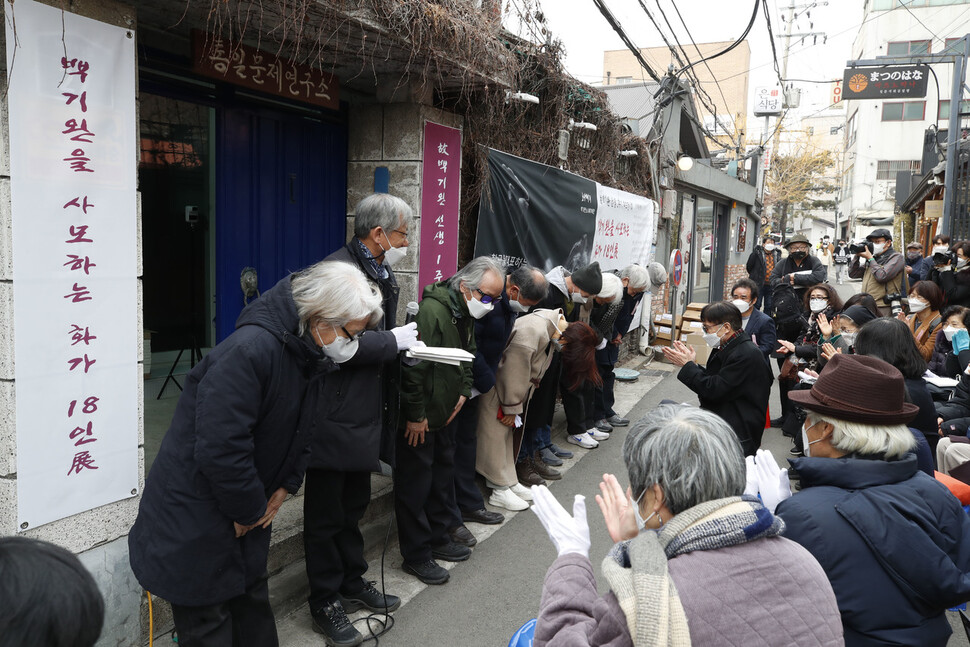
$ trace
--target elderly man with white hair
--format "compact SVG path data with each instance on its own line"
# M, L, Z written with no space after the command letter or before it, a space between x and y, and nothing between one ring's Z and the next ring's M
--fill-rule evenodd
M443 584L449 580L449 572L437 563L436 559L456 562L468 560L471 549L453 541L448 532L454 522L455 497L454 480L455 418L471 394L474 373L470 361L457 366L425 361L402 369L401 392L401 429L397 444L397 465L394 475L395 510L404 570L427 584ZM475 321L491 311L502 296L505 285L505 269L493 257L476 257L449 279L425 288L416 321L420 339L429 346L459 348L474 354L476 350Z
M169 428L144 486L137 519L128 536L132 571L144 589L169 601L181 644L194 646L257 645L271 647L279 644L267 584L267 563L272 523L287 494L297 494L309 459L310 440L320 420L318 413L326 377L355 355L362 332L381 318L381 295L359 270L346 263L322 262L286 277L244 308L236 323L236 330L207 354L189 373ZM313 616L327 626L347 621L338 601Z
M959 502L942 484L918 469L913 433L906 426L918 413L918 407L905 401L904 377L893 365L871 356L835 354L810 390L794 391L789 396L808 412L802 428L806 458L791 460L801 479L802 490L779 504L776 511L788 527L784 535L808 549L824 569L838 599L847 645L946 645L951 632L945 611L970 599L970 523Z
M625 493L614 475L605 474L596 499L615 545L600 565L610 590L601 598L589 556L590 536L584 497L576 494L571 516L544 486L534 488L534 510L555 545L559 555L546 574L535 633L536 647L571 645L625 647L636 645L791 645L809 647L842 645L842 633L836 599L822 569L806 549L783 537L784 523L767 509L757 497L745 495L746 469L739 442L725 421L709 411L683 405L662 405L634 424L622 445L630 485Z
M401 605L398 597L380 592L363 576L369 567L364 556L364 541L359 526L371 497L371 473L380 470L379 460L394 464L398 409L399 353L418 342L415 324L396 327L399 289L392 266L406 256L413 211L403 199L384 193L376 193L363 198L355 208L354 237L325 260L349 263L361 270L380 290L384 316L362 335L355 354L325 386L304 489L304 542L307 575L310 587L308 601L317 628L338 645L363 639L360 633L348 623L328 621L325 611L336 604L348 613L364 608L374 611L393 611Z
M593 416L596 428L609 432L615 427L623 427L629 425L629 420L617 414L613 407L615 401L614 392L615 376L613 370L619 358L619 348L623 339L629 331L637 307L650 283L650 277L647 269L637 264L631 264L615 275L620 278L622 285L622 299L612 303L600 313L599 320L595 311L591 318L591 322L607 341L606 346L596 351L596 361L604 386L595 390L593 404Z

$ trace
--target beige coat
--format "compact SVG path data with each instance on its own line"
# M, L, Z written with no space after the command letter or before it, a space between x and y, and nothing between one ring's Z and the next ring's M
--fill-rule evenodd
M476 470L497 486L511 486L517 482L515 461L521 439L521 429L515 430L504 425L497 419L500 406L504 415L518 414L524 422L529 400L534 390L550 365L554 348L552 337L557 330L556 323L562 315L560 310L541 309L517 318L497 369L495 387L481 397L477 434L477 449Z

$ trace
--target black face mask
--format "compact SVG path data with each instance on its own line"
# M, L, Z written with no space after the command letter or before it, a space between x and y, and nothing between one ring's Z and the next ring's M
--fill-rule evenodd
M792 258L796 260L800 260L806 257L807 256L807 252L803 251L795 251L790 254Z

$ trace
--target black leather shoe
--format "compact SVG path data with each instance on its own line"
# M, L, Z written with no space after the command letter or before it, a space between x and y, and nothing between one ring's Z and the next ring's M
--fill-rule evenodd
M618 427L626 426L629 424L630 420L622 417L615 414L605 419L613 426Z
M471 548L477 544L477 538L463 525L448 530L449 536L453 543Z
M325 635L326 644L336 647L353 647L359 645L363 642L363 637L351 624L341 603L337 601L315 611L311 609L312 627L315 632Z
M363 589L358 593L340 596L340 601L346 613L352 613L364 607L372 612L391 612L397 610L402 602L398 596L390 595L385 595L376 589L373 582L367 581Z
M497 525L502 523L505 519L504 515L494 512L481 508L483 509L472 511L461 511L462 521L479 523L487 525Z
M783 428L785 421L785 417L778 417L780 418L770 419L770 426L776 428Z
M447 543L436 547L432 547L432 554L433 558L452 562L459 562L467 560L470 557L472 550L466 546L460 545L454 542L450 541Z
M426 562L413 564L405 562L402 567L404 571L413 575L425 584L434 585L440 585L445 583L449 580L450 576L449 572L438 564L433 559Z

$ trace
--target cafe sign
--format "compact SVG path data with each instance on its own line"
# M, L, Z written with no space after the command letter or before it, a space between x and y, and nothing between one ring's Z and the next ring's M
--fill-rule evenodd
M853 67L845 68L842 86L842 100L886 99L921 98L926 97L929 67L925 65L908 65L904 66Z
M236 85L297 101L309 103L333 110L339 109L339 82L336 77L305 64L281 58L275 54L211 34L195 30L192 34L193 52L193 71L199 74Z

